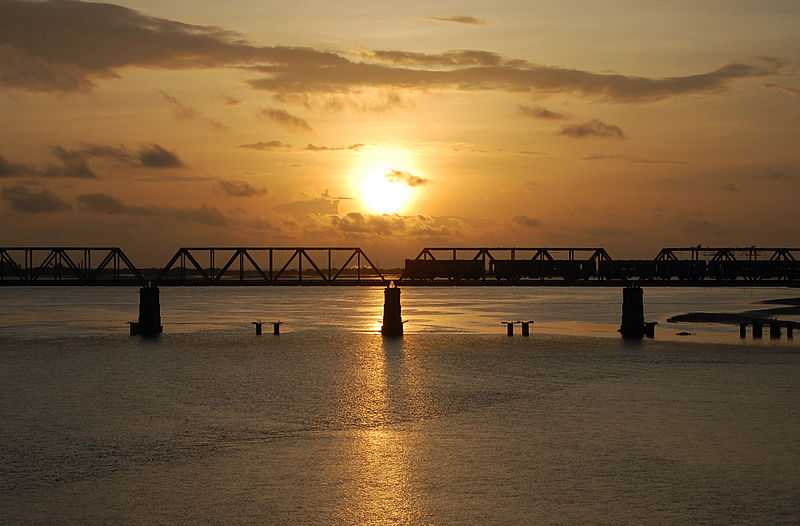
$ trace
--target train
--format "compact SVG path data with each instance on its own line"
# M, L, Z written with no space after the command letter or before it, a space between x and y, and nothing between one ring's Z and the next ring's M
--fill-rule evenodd
M402 278L412 280L448 279L453 281L476 280L493 277L498 280L513 282L529 279L558 279L566 281L574 281L595 279L618 280L688 280L692 281L749 279L800 280L800 261L776 260L720 260L708 262L704 260L613 260L609 259L567 260L493 260L486 266L482 260L414 260L406 259Z

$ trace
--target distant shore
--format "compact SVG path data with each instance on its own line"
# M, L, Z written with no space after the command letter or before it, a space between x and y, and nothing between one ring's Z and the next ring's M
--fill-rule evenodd
M709 323L735 325L747 323L771 321L776 322L785 327L800 328L800 322L789 320L781 320L775 317L780 316L800 316L800 298L788 298L786 299L774 299L761 301L760 304L771 305L781 305L777 307L751 310L736 313L716 312L692 312L671 317L667 321L671 323Z

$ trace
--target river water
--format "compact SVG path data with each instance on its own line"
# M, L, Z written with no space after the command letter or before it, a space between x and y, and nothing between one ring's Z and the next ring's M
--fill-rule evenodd
M666 324L669 315L701 310L733 312L758 308L758 300L799 295L786 290L646 290L647 320L660 321L656 339L628 345L617 337L621 291L573 289L403 289L407 335L400 341L385 341L379 334L383 291L375 289L283 288L161 289L165 334L155 341L128 337L125 323L137 316L137 291L119 288L1 289L0 297L0 523L141 524L210 523L251 524L665 524L798 524L800 517L800 345L793 342L739 340L737 327ZM532 338L507 338L501 320L535 319ZM254 337L252 320L285 320L283 335Z

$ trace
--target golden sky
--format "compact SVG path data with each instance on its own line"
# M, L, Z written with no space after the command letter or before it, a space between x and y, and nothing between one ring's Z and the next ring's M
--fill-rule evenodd
M795 0L626 1L404 2L276 2L249 0L135 1L106 4L72 1L0 1L0 244L106 244L122 246L145 264L159 262L178 246L207 244L232 245L360 245L382 265L393 264L429 245L603 246L625 256L651 256L666 245L797 245L800 117L800 4Z

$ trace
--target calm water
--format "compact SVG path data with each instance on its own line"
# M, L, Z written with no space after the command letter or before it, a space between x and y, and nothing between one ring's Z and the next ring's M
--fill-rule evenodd
M156 342L127 337L125 322L136 317L135 289L0 289L0 519L5 523L459 524L641 523L796 524L800 521L800 345L739 342L737 328L659 325L657 340L625 345L614 333L619 321L619 290L409 289L403 291L408 333L401 341L385 341L377 334L382 302L381 290L263 289L162 289L162 311L167 333ZM759 299L798 296L798 291L647 291L647 318L663 322L669 315L695 310L735 311L756 308ZM508 339L499 322L506 318L536 319L534 337ZM286 320L284 335L254 337L251 320ZM674 336L688 327L694 337Z

